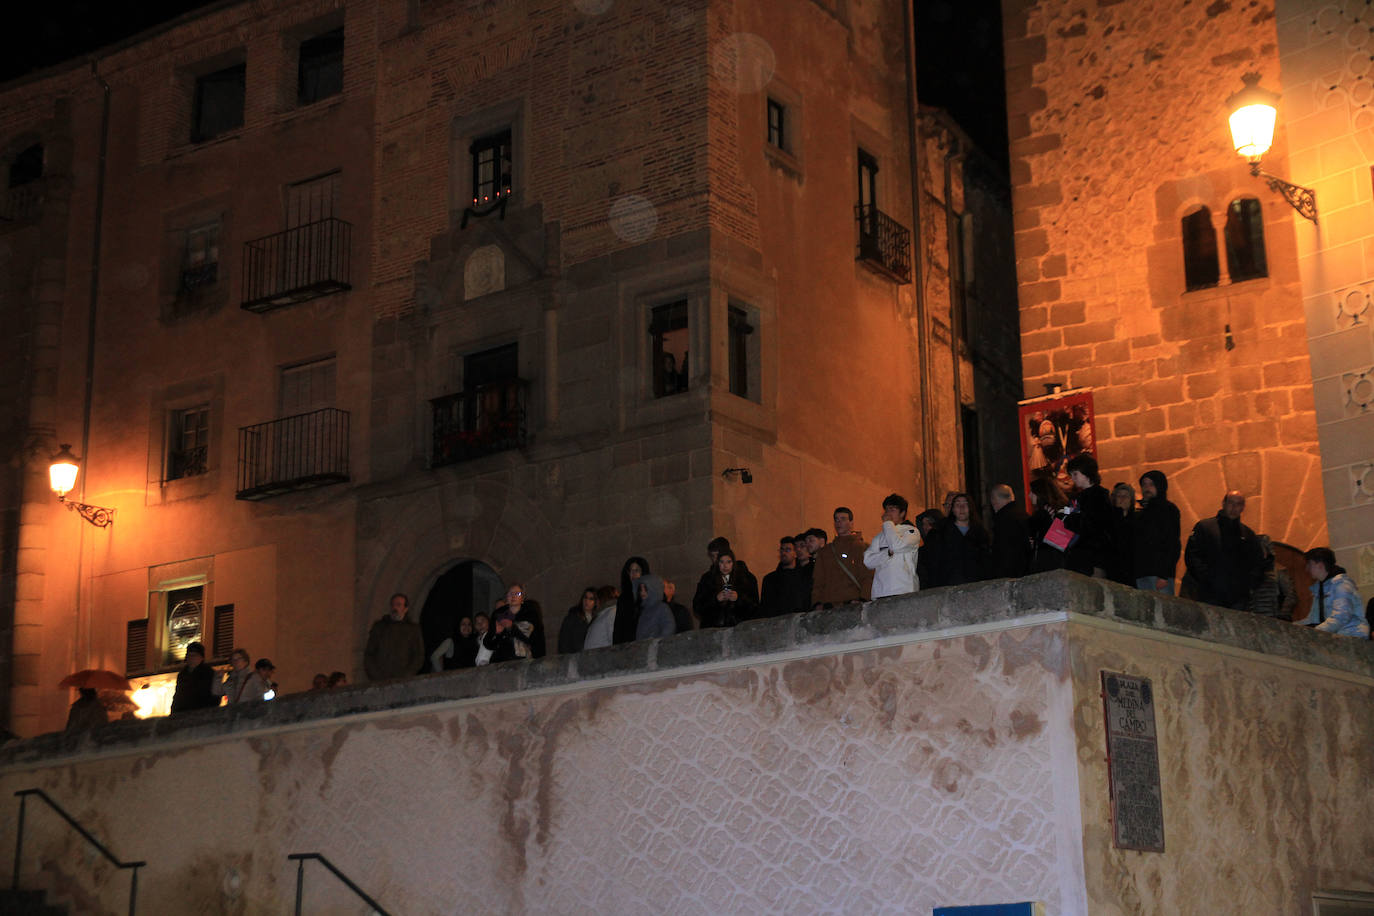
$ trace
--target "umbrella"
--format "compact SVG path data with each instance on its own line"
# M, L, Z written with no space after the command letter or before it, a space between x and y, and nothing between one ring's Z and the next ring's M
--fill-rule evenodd
M112 671L101 669L86 669L67 676L59 683L58 687L91 688L121 691L128 691L132 689L132 685L124 676Z

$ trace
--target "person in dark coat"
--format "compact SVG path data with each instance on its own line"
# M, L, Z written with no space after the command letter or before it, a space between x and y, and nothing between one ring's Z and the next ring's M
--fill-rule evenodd
M1185 567L1185 587L1189 595L1199 601L1239 610L1247 609L1251 590L1260 582L1263 571L1262 553L1258 539L1254 532L1240 521L1245 507L1245 496L1238 491L1229 491L1224 498L1222 508L1214 518L1199 520L1191 533L1184 553Z
M677 633L688 632L694 628L691 612L687 607L675 601L676 587L674 580L664 578L663 582L664 590L664 599L673 613Z
M1027 516L1016 500L1014 491L1009 485L999 484L990 491L990 502L993 509L992 522L992 577L997 578L1020 577L1029 571L1031 555L1031 545Z
M958 585L988 579L991 574L991 538L974 511L970 497L964 493L956 493L951 503L951 513L933 532L931 542L934 546L933 573L936 586Z
M1056 518L1068 505L1068 499L1062 490L1052 478L1041 477L1030 480L1029 490L1033 511L1027 523L1032 547L1031 572L1036 573L1064 568L1064 552L1045 542L1045 536Z
M472 618L464 616L459 621L457 634L453 637L454 647L452 659L446 660L445 668L459 669L475 667L475 660L479 646L478 642L479 638L475 631Z
M709 599L698 612L701 627L732 627L737 623L757 615L759 602L757 581L743 563L736 563L733 551L727 548L719 551L716 562Z
M108 723L108 713L99 699L95 688L83 687L79 689L79 698L71 705L65 730L70 732L88 730Z
M597 608L597 592L595 587L589 586L583 589L579 603L569 608L560 629L558 641L558 651L559 655L582 651L588 628L595 615Z
M621 569L619 593L613 627L613 643L618 644L634 641L638 618L638 590L635 582L640 576L650 573L650 567L648 561L642 557L634 556L626 560Z
M482 639L482 647L490 651L490 663L512 661L521 657L517 642L517 632L514 628L514 615L509 609L503 608L494 614L491 628ZM524 643L524 651L528 654L528 644Z
M1113 581L1135 587L1133 540L1136 509L1136 497L1134 488L1126 482L1117 482L1110 493L1112 508L1112 547L1108 558L1107 577Z
M926 509L915 518L914 523L922 539L923 544L917 555L917 580L923 588L935 587L934 561L937 548L933 541L933 533L943 519L943 513L938 509Z
M1176 566L1181 552L1181 526L1179 509L1168 499L1168 479L1162 471L1149 470L1140 477L1141 507L1134 517L1133 536L1132 540L1134 583L1137 588L1171 595L1175 593Z
M734 556L729 540L719 535L707 544L707 552L710 563L708 568L699 579L693 598L692 611L701 627L707 626L706 619L715 613L712 608L716 594L720 591L719 586L718 558L721 552L730 551L736 574L747 574L749 579L755 582L754 607L751 612L756 612L758 602L757 589L757 581L750 572L746 563L741 560L734 560ZM721 624L709 624L715 626Z
M1097 578L1107 578L1107 568L1111 565L1113 512L1110 496L1100 482L1100 474L1096 460L1088 454L1079 454L1070 459L1065 466L1078 491L1071 502L1069 514L1064 518L1064 525L1078 537L1065 553L1065 568Z
M372 624L365 649L364 668L368 679L373 682L410 676L419 673L425 661L424 641L419 625L407 618L409 605L408 596L403 593L395 593L390 600L390 612Z
M796 566L795 539L786 535L779 541L779 564L775 570L765 575L761 587L760 616L769 617L801 612L809 609L810 581L804 572Z
M522 584L512 584L506 593L505 606L513 613L513 632L515 640L524 642L526 650L518 651L520 657L543 658L546 653L546 639L540 604L535 600L526 600Z
M194 640L187 646L185 654L185 663L178 673L170 710L172 714L198 709L218 706L219 698L213 695L212 688L215 675L214 668L205 662L203 643Z

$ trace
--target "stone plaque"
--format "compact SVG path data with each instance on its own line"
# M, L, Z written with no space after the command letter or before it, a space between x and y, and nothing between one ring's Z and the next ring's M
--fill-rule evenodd
M1118 848L1163 852L1165 847L1160 776L1152 690L1149 679L1102 671L1102 678L1114 844Z

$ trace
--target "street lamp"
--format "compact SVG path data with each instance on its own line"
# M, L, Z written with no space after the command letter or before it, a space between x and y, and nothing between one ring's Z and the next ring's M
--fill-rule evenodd
M1276 105L1279 95L1258 85L1260 77L1256 72L1242 76L1244 87L1228 99L1229 121L1233 144L1237 153L1248 160L1252 175L1266 179L1270 189L1280 194L1300 215L1316 223L1317 213L1314 191L1260 170L1261 157L1271 148L1276 120Z
M75 501L67 501L66 496L74 487L79 470L79 462L70 450L70 444L62 444L59 451L53 458L49 469L50 487L67 509L76 511L86 521L98 527L109 527L114 521L115 509L94 506Z

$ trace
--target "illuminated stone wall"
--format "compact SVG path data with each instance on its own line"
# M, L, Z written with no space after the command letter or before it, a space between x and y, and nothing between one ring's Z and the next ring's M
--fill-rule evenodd
M1371 166L1374 162L1374 36L1369 5L1361 2L1319 2L1315 0L1280 0L1276 4L1279 55L1284 94L1279 111L1288 125L1289 179L1316 190L1321 232L1304 231L1298 237L1298 254L1314 379L1313 384L1330 538L1340 561L1356 578L1366 599L1374 595L1374 308L1374 221L1371 217Z
M1185 4L1164 0L1086 5L1059 0L1005 0L1003 5L1023 356L1026 394L1038 396L1047 382L1094 388L1099 452L1105 482L1131 480L1152 467L1168 473L1186 525L1216 512L1225 489L1238 488L1250 496L1245 520L1256 530L1303 549L1327 541L1327 519L1313 380L1299 255L1311 247L1316 229L1249 172L1230 144L1224 104L1248 70L1258 71L1270 88L1281 85L1275 12L1265 4ZM1222 281L1213 288L1185 292L1180 219L1200 204L1209 207L1219 239L1229 202L1251 196L1261 203L1269 276L1232 283L1220 240ZM1265 168L1283 175L1299 125L1283 122Z
M1374 736L1366 708L1374 673L1370 647L1275 622L1059 574L883 600L858 610L829 611L552 659L319 694L176 720L114 726L89 738L50 736L0 751L0 792L41 786L121 855L146 858L139 909L167 913L194 899L209 912L251 913L280 908L295 892L290 852L321 851L394 913L446 913L468 908L572 912L927 912L935 906L1033 900L1068 916L1192 910L1287 914L1316 887L1374 891L1365 863L1374 825L1354 803L1373 761ZM1152 679L1161 769L1166 853L1127 852L1112 848L1099 683L1103 669ZM51 815L30 806L20 884L56 888L82 912L119 912L128 880L87 858ZM306 912L349 912L359 908L318 865L307 864ZM0 856L12 855L13 833L0 833Z

